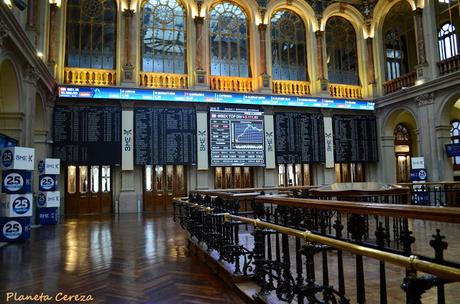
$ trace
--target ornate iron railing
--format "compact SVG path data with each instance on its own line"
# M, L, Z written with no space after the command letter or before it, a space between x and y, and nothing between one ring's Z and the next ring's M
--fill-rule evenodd
M141 72L139 76L140 76L140 87L161 88L169 88L186 89L188 86L188 74L179 74L157 73Z
M328 86L329 94L333 97L346 98L361 99L362 97L362 86L341 84L329 83Z
M449 182L437 182L415 183L401 183L400 185L410 188L411 198L411 203L415 205L434 206L439 206L460 207L460 182L447 181Z
M311 92L310 83L305 81L300 81L280 80L273 80L272 83L272 92L276 94L299 95L311 95Z
M406 295L408 303L420 303L421 295L436 286L438 303L446 303L444 284L460 280L460 264L444 260L444 253L448 245L440 230L436 230L428 244L435 254L433 258L426 256L426 250L415 258L412 253L415 240L411 230L414 224L409 219L432 221L439 223L460 223L460 210L455 208L440 208L390 204L290 198L273 195L254 196L241 193L244 203L231 194L213 198L196 194L185 200L176 200L174 204L174 218L210 251L218 252L219 260L234 265L234 274L252 277L261 287L257 297L276 296L280 300L289 302L295 299L299 303L357 303L376 302L378 299L368 299L376 293L366 294L366 281L370 280L379 287L380 303L389 303L388 290L392 290L391 303L395 303L395 276L401 275L402 288ZM353 261L356 268L353 285L349 281L349 267L344 267ZM379 276L366 277L369 273L369 267L374 267ZM423 276L416 276L417 270L431 274ZM371 264L364 256L379 260ZM391 271L391 280L387 281L387 271ZM390 265L386 263L402 266L406 270ZM397 302L403 302L404 298L398 298ZM350 288L355 288L356 292L350 292ZM321 263L314 263L320 257ZM332 260L337 261L330 266ZM420 249L420 243L415 248Z
M76 68L64 67L64 83L67 84L83 85L100 86L112 86L116 85L116 70L92 69L88 69Z
M216 76L209 76L210 86L210 90L224 91L247 92L252 92L255 90L253 78L238 77Z

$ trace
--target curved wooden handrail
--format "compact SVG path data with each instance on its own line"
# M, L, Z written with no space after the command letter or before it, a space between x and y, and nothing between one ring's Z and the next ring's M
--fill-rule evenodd
M369 203L331 200L305 199L282 197L273 195L271 196L264 195L255 198L256 202L261 203L274 204L284 206L324 210L331 211L337 211L347 213L374 215L379 216L386 216L417 219L453 223L460 223L460 208L450 207L438 207L422 206L391 204Z
M319 243L359 255L374 258L378 260L387 262L396 265L404 267L409 270L414 271L420 271L438 276L447 280L460 281L460 269L431 262L422 260L415 255L407 256L397 254L371 248L324 236L316 234L310 231L303 231L267 222L257 219L253 219L239 216L231 215L227 213L224 217L226 221L234 220L252 225L258 228L266 228L303 239L306 241Z

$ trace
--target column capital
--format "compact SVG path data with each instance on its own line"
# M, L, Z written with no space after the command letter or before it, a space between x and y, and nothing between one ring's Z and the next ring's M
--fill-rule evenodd
M414 99L418 107L421 107L426 105L430 105L435 103L435 97L433 92L424 94L418 96Z
M416 16L422 16L423 12L423 8L418 7L414 10L413 11L413 15Z
M260 33L264 33L265 32L267 28L267 24L262 23L258 25L258 29Z
M124 9L123 11L123 15L128 18L130 18L134 16L135 12L133 9Z
M36 68L35 67L28 64L28 65L25 66L23 76L24 74L24 80L34 85L36 85L37 82L40 77L39 78L39 74Z
M319 30L318 30L315 32L315 36L318 38L323 38L324 36L325 31Z
M53 11L55 11L60 7L56 4L58 3L52 2L54 3L50 3L50 9Z
M205 18L201 16L196 16L193 18L195 25L201 25L205 22L204 21Z

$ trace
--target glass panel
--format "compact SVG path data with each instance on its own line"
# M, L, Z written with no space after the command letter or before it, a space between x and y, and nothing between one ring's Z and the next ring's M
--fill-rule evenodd
M149 0L144 3L142 10L141 44L142 54L142 69L144 72L177 73L181 74L186 73L186 12L180 1L174 0Z
M326 42L328 73L328 77L330 82L334 83L355 85L359 85L358 69L357 64L357 53L356 34L352 24L343 17L334 16L334 17L329 18L326 24Z
M286 186L285 182L286 176L285 170L285 166L286 165L282 164L278 166L279 178L279 186L284 187L282 186Z
M233 188L233 181L232 168L230 167L225 167L225 175L224 184L224 188Z
M216 4L210 9L209 18L211 69L210 68L211 75L226 76L249 77L249 57L247 19L246 15L242 8L235 4L230 2L221 2Z
M302 180L302 165L300 164L296 164L295 167L295 184L296 186L300 186L303 185Z
M242 188L242 176L241 167L235 167L234 170L234 181L235 179L234 187L237 188Z
M76 167L74 166L68 166L67 177L67 190L69 194L73 194L76 193Z
M248 188L253 187L252 176L251 172L251 168L249 167L244 167L243 172L243 186L244 188Z
M294 184L295 177L294 174L294 165L292 164L288 164L287 167L287 174L288 182L288 186L293 186Z
M185 189L185 183L184 176L185 178L184 171L184 166L182 165L177 165L176 168L177 187L177 190L180 191L186 190Z
M167 165L166 168L166 186L168 194L172 194L173 190L173 183L174 171L174 167L171 165Z
M222 189L223 187L223 176L222 167L216 167L215 170L215 188L218 189Z
M98 193L99 191L99 166L91 166L91 192L94 193Z
M312 181L310 169L310 164L304 164L303 167L303 185L312 185Z
M156 186L156 191L159 192L163 191L163 186L164 188L163 181L163 170L164 170L162 166L155 166L155 170Z
M102 166L102 192L110 192L111 190L111 179L110 166Z
M79 192L82 193L87 193L88 191L88 167L86 166L79 166Z
M149 191L147 192L153 191L153 166L151 165L146 165L145 168L145 191Z
M67 36L66 66L73 67L101 69L114 69L115 65L116 9L116 3L112 0L103 1L91 0L86 1L72 1L67 4L67 22L66 26Z

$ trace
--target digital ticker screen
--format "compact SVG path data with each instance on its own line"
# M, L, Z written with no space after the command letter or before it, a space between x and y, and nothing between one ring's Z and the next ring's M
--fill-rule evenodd
M210 118L210 142L211 166L265 166L264 135L264 115L262 111L255 109L221 108L211 107L209 112Z

